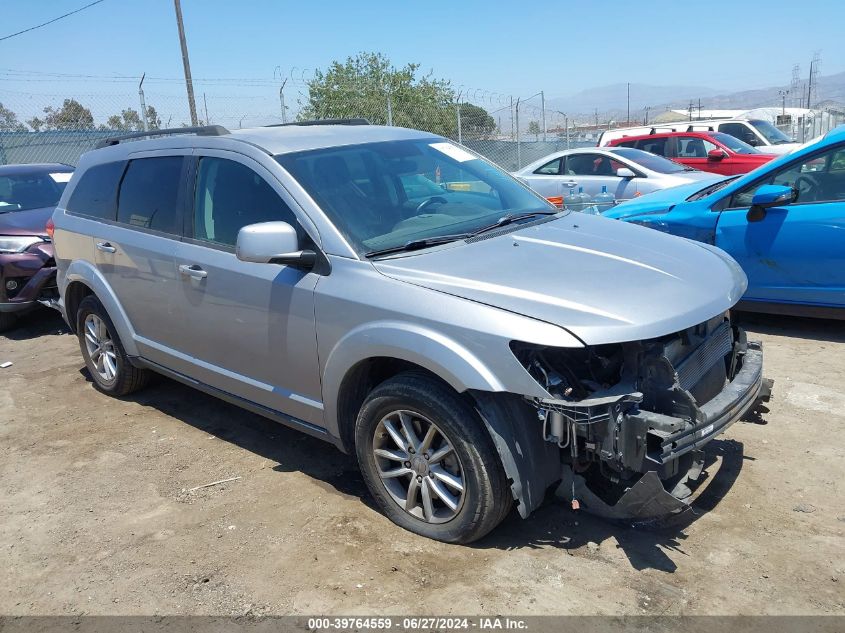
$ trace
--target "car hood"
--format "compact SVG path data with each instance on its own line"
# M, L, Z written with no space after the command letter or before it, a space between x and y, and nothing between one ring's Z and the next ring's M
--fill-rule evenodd
M770 145L759 147L760 151L770 154L782 155L790 153L803 146L801 145L803 144L797 143L786 143L774 145Z
M52 216L55 207L41 208L0 213L0 235L34 235L46 237L46 223Z
M691 196L709 185L730 178L721 175L708 183L698 181L661 190L622 202L602 214L604 218L623 219L641 214L645 214L668 211L675 205L685 201Z
M583 214L571 214L557 220L516 229L507 234L454 243L440 249L374 261L375 268L388 277L531 317L563 327L589 345L653 338L685 329L727 310L739 300L748 285L744 273L728 255L715 248L634 225Z

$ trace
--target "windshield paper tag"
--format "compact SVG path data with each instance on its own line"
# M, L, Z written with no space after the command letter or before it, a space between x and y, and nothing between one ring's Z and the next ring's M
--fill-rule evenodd
M72 172L57 172L55 173L50 173L51 178L57 183L68 182L72 176Z
M451 143L445 142L439 142L435 143L431 143L430 147L442 153L459 162L464 162L470 160L476 159L477 157L463 149Z

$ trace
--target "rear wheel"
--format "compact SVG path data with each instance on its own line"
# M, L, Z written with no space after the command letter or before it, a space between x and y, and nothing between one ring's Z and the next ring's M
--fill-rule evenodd
M17 321L17 316L13 313L0 312L0 333L2 333L10 330L16 325Z
M149 380L150 372L136 367L131 364L117 335L115 327L99 300L94 295L89 295L80 302L77 314L77 332L84 361L96 387L105 393L115 396L124 396L143 388Z
M479 539L501 522L512 503L509 486L492 440L473 410L449 387L424 374L408 372L382 383L367 398L359 414L356 426L356 453L367 485L383 511L396 524L420 535L445 542L466 543Z

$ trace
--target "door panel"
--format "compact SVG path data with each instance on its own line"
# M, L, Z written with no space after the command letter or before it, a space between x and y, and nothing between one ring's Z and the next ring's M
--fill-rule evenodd
M239 227L252 223L275 220L286 221L299 227L287 195L271 174L251 159L227 152L204 150L198 158L194 202L186 240L178 245L175 257L179 289L174 298L178 317L184 328L177 370L214 387L313 424L323 427L323 421L314 311L314 290L320 275L280 265L251 263L238 260L233 251Z
M731 208L720 214L717 230L716 244L732 255L745 270L749 278L749 287L746 297L757 300L845 306L845 250L842 246L842 236L845 232L845 148L837 146L797 160L734 193L730 203ZM793 204L767 209L763 220L748 223L746 215L755 190L763 183L797 187L798 200Z

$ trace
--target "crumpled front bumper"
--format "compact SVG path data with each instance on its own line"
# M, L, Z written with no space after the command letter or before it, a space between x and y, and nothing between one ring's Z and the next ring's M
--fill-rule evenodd
M55 289L56 268L52 259L52 244L44 244L31 251L22 253L0 255L0 312L22 312L37 306L40 302L51 303L45 297L50 289ZM6 282L14 279L19 285L12 296L6 288Z
M687 511L690 491L686 484L697 480L704 467L703 446L738 421L758 402L769 400L772 382L763 378L763 357L761 344L749 342L743 358L742 367L720 393L701 406L694 422L633 407L629 413L621 413L618 422L618 435L627 448L614 456L618 464L644 474L614 502L609 504L588 487L587 480L568 466L563 467L562 482L557 495L567 501L577 499L580 506L588 512L607 518L643 522L663 519ZM678 472L681 461L689 468L684 472ZM664 481L671 481L674 487L667 491Z

